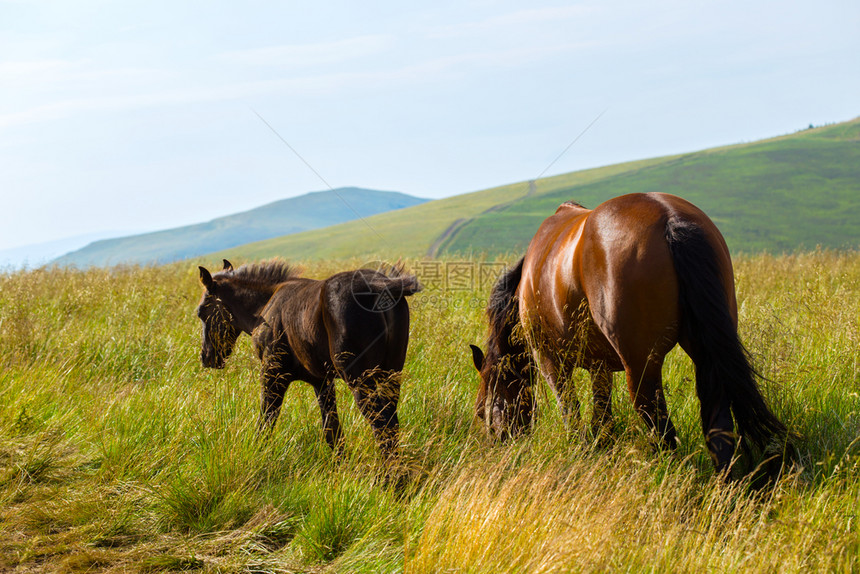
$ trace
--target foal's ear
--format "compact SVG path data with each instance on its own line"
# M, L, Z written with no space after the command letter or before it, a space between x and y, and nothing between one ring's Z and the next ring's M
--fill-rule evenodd
M474 365L479 372L482 371L483 364L484 360L484 356L483 352L480 348L475 345L470 345L472 352L472 357Z
M215 285L215 283L210 273L207 269L202 266L199 266L200 276L200 280L206 289L211 292Z
M223 270L226 271L231 271L233 270L233 266L228 260L224 259L223 260Z

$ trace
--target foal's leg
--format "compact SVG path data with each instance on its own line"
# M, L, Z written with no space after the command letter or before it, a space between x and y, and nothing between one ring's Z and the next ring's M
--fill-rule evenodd
M600 443L604 442L608 437L611 431L612 423L612 407L611 402L612 380L612 372L606 367L601 365L590 370L592 385L594 407L591 425L593 436Z
M675 428L669 417L662 385L662 362L648 361L644 366L637 368L625 363L625 368L629 391L636 410L666 448L674 449L677 445L677 436Z
M270 358L264 361L261 378L261 414L258 423L258 432L265 430L272 430L278 418L285 394L292 380L291 376L283 371L283 365L276 359Z
M399 435L399 422L396 409L399 400L401 372L383 371L377 369L365 373L361 378L348 382L361 412L370 424L375 437L385 458L390 460L396 457L398 449Z
M321 383L313 386L321 413L322 426L326 442L335 452L339 456L343 450L343 437L337 411L336 400L336 391L333 378L327 378Z

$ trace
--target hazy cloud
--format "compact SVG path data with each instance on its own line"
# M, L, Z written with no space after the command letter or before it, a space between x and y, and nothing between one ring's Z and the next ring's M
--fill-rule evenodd
M495 31L501 28L517 28L537 24L557 22L574 18L581 18L592 15L598 12L597 8L586 5L578 5L574 6L551 7L519 10L492 16L480 21L462 23L438 28L430 32L429 37L445 37L471 35L477 32L488 32Z
M233 51L221 54L219 59L231 64L289 69L345 63L353 60L378 54L390 48L393 43L393 37L388 35L369 35L330 42L307 44L268 46L268 47Z

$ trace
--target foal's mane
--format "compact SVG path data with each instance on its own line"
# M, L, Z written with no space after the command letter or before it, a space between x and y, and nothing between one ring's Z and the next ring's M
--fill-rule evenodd
M273 259L251 264L244 264L234 270L230 269L223 270L215 274L215 278L224 279L248 287L258 286L262 287L278 284L299 276L300 270L280 259Z

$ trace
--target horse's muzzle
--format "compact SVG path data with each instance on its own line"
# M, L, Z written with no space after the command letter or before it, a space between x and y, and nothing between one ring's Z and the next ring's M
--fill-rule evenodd
M201 356L201 362L204 368L208 368L221 369L225 368L226 364L226 360L222 357L215 353L210 354L202 353Z
M531 411L528 406L518 402L514 404L498 396L493 400L489 396L485 404L484 423L486 431L501 442L505 442L527 432L530 426L531 416Z

